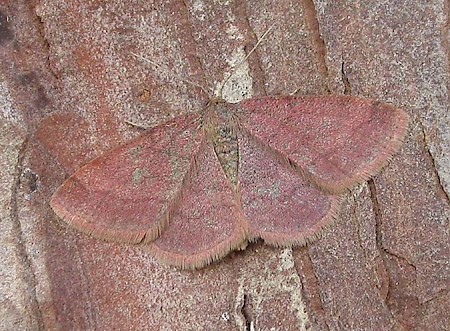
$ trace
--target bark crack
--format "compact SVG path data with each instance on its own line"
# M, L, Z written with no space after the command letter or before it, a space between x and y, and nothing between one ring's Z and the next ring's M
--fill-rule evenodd
M378 199L376 186L374 180L370 179L368 183L375 216L376 226L376 243L379 250L384 253L391 256L404 261L409 265L415 269L417 269L413 262L410 261L406 258L397 254L397 253L393 252L386 248L383 244L383 237L381 229L382 225L382 220L383 220L381 208Z
M361 232L361 224L360 219L357 214L357 197L358 195L359 197L359 192L357 196L356 197L353 193L351 196L352 198L351 209L350 214L353 215L353 218L355 221L357 229L357 243L366 258L367 258L367 250L365 249L363 244L364 240L362 239Z
M381 233L382 219L381 210L378 199L377 194L376 186L373 179L370 179L368 182L373 209L376 225L376 242L377 246L380 250L384 250L382 243L382 231Z
M341 74L342 80L344 87L344 95L350 95L352 94L352 90L350 82L348 77L346 73L345 66L345 62L342 62L341 67Z
M313 0L303 0L303 7L305 12L305 16L306 22L311 33L312 40L312 44L315 49L317 56L317 62L318 70L321 75L323 79L323 87L326 93L331 93L328 84L328 80L329 76L327 63L326 62L327 52L325 42L320 32L320 26L318 18L318 14Z
M450 197L444 186L440 175L438 171L437 172L436 162L434 157L431 151L430 144L424 127L422 123L419 118L418 123L419 121L420 130L422 135L422 139L426 153L430 160L432 165L432 172L435 178L439 188L441 195L445 197L447 203L450 207Z
M373 205L373 209L375 217L376 227L376 245L381 257L383 264L385 270L388 275L388 283L386 296L384 300L385 303L394 318L397 316L392 312L392 308L389 303L392 296L393 287L395 287L395 283L394 285L392 279L391 271L389 267L389 263L387 260L387 256L391 256L398 261L404 261L406 264L414 269L414 275L416 275L417 268L414 263L413 263L406 258L395 253L384 247L383 242L383 236L382 229L383 218L380 204L378 200L377 191L375 183L373 179L368 181L370 193L371 200ZM415 277L414 282L417 283L417 277Z
M36 8L37 7L34 7L30 9L36 19L37 25L37 30L42 42L46 56L46 60L47 66L51 74L56 80L60 80L60 76L56 71L52 63L50 55L51 53L51 46L45 32L45 26L43 18L37 13Z
M322 325L326 327L326 330L330 330L330 326L329 326L327 318L325 309L323 305L322 295L320 291L320 287L319 280L314 269L314 267L309 250L308 246L306 246L305 249L308 266L311 272L309 273L312 277L312 280L315 285L314 287L317 291L318 295L318 300L314 300L314 303L312 303L314 312L317 316L318 317L320 317L323 322ZM295 266L298 274L299 274L296 266Z
M390 298L392 294L392 282L391 277L386 259L387 253L384 248L382 242L383 237L381 229L382 225L382 219L381 210L378 199L377 195L376 186L373 179L369 179L368 183L373 209L375 221L376 239L376 246L379 252L383 265L384 269L388 276L386 281L388 281L386 295L384 301L390 312L390 308L388 304ZM380 297L384 297L381 294L380 292Z
M247 2L238 2L239 9L235 11L237 16L238 14L244 23L244 27L248 32L250 36L251 40L251 48L250 45L246 45L244 49L247 55L250 50L246 49L248 48L253 49L254 45L256 45L258 41L258 37L251 24L248 16L248 12L247 8L248 6ZM253 61L250 61L250 58L248 59L249 65L255 72L256 70L256 75L261 77L261 82L257 88L262 90L264 96L267 94L266 87L266 76L262 66L260 56L259 58L256 48L254 52L255 56Z
M242 316L243 316L245 324L245 331L253 331L252 315L250 310L249 303L250 298L249 295L244 293L243 295L243 299L242 304L240 311Z
M18 153L14 176L14 182L11 190L10 211L10 215L13 225L14 233L15 231L17 237L16 244L18 255L24 268L24 278L27 289L26 287L31 303L30 312L36 321L39 330L44 330L43 314L42 313L37 296L36 290L37 284L36 276L33 269L31 260L27 252L21 224L19 216L18 197L18 191L20 184L23 171L23 166L29 141L29 137L26 137L23 142Z

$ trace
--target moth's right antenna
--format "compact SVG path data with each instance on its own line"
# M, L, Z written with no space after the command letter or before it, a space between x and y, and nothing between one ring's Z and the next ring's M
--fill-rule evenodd
M275 21L263 34L258 40L256 44L254 46L244 58L235 66L234 67L232 72L228 74L228 76L224 81L221 86L219 90L219 98L222 98L222 93L223 89L226 84L236 72L238 68L246 62L246 61L252 54L260 44L267 35L274 27L276 23Z

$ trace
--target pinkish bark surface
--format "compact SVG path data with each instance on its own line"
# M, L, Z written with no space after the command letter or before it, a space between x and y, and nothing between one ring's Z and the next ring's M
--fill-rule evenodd
M424 1L287 1L170 1L152 2L128 1L42 1L0 1L0 85L1 205L0 308L1 330L107 330L111 329L136 330L320 330L446 330L450 324L450 238L449 234L450 146L448 103L448 3L442 0ZM283 94L347 94L373 98L399 106L411 115L410 131L403 148L379 176L349 192L339 220L321 239L303 248L282 250L255 244L195 273L161 266L141 249L98 241L70 229L55 217L48 204L51 195L67 176L94 157L140 134L139 130L128 125L127 121L150 127L174 117L200 109L231 70L274 22L275 26L223 90L229 101L251 96ZM136 57L133 53L154 61L158 67ZM206 92L187 81L204 86Z

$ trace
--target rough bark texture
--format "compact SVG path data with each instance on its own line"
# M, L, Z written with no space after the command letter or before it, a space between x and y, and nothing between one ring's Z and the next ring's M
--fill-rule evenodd
M329 0L271 1L99 1L23 1L0 1L0 181L1 254L0 259L0 330L358 330L448 330L450 325L450 151L448 2L443 0L424 1L333 1ZM321 239L306 247L282 250L255 244L195 273L161 266L138 248L101 242L69 229L55 217L48 205L49 197L68 175L94 157L140 133L126 121L149 127L203 107L218 85L274 22L275 26L224 89L224 96L230 100L259 95L296 94L347 94L374 98L400 106L412 116L409 134L401 151L379 176L349 192L339 220ZM144 56L158 65L144 61L132 54Z

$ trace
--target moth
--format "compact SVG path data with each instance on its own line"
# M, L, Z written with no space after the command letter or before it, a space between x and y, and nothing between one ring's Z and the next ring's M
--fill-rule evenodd
M50 203L56 214L74 228L100 239L142 246L162 263L185 269L201 268L223 257L233 250L245 247L247 242L262 239L265 243L278 247L290 247L302 245L319 237L323 230L339 215L340 194L374 175L384 166L398 149L407 130L408 118L405 112L390 105L368 99L336 95L326 96L255 97L236 104L230 104L219 98L212 99L204 109L198 112L178 117L148 130L137 138L98 157L71 175L54 194Z

